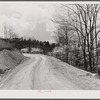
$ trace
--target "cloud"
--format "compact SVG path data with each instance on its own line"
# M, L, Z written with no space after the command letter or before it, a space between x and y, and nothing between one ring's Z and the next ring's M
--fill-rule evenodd
M43 9L41 8L37 5L33 5L31 4L27 5L23 4L25 5L14 5L11 7L13 11L17 12L18 14L19 12L22 18L23 19L28 21L31 22L31 21L35 22L39 21L38 22L45 19L47 16L47 9Z
M42 3L10 3L6 4L8 3L1 4L0 2L0 11L1 11L5 10L4 11L3 13L0 13L0 32L3 33L3 24L6 23L8 25L12 26L17 34L20 36L24 36L24 35L28 36L32 36L33 35L34 37L34 31L38 29L38 30L42 28L41 27L43 23L43 26L45 22L46 29L45 27L43 31L43 32L38 31L39 36L37 34L37 37L35 38L42 37L44 38L40 38L43 40L43 39L45 40L46 39L50 39L50 37L45 37L45 36L43 37L43 35L48 34L50 34L51 31L50 30L53 29L52 25L53 25L50 21L55 10L54 9L54 4ZM46 36L51 36L49 35L48 35ZM40 26L39 24L40 24L41 24ZM38 24L39 26L38 28ZM9 9L6 9L7 8ZM51 26L51 29L50 28ZM43 33L44 32L46 33Z

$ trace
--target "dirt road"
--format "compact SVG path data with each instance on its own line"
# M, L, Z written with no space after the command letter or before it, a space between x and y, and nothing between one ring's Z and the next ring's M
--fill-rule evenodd
M100 79L95 79L94 77L88 76L87 77L87 72L84 71L73 67L58 60L52 57L43 56L43 55L26 54L24 55L30 58L30 59L24 62L11 71L6 77L4 77L0 83L0 89L28 89L41 90L45 89L54 90L74 90L79 89L77 90L84 89L100 89Z

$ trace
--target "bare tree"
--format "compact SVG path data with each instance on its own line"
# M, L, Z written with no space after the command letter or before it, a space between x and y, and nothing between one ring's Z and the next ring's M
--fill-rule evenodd
M7 25L5 23L4 28L4 38L7 38Z
M5 24L4 27L4 37L5 39L9 39L18 38L18 35L14 32L14 28L11 26L9 26Z
M84 61L84 66L85 70L91 69L89 70L92 72L93 72L95 67L98 67L98 57L97 48L98 34L100 31L98 27L97 29L98 23L97 24L98 18L98 16L100 8L100 6L97 4L79 4L69 5L63 4L61 8L62 9L59 15L58 19L56 19L56 23L58 23L62 25L62 23L63 23L69 27L71 27L71 31L72 29L77 35L79 42L80 47L81 45L81 49L83 53Z

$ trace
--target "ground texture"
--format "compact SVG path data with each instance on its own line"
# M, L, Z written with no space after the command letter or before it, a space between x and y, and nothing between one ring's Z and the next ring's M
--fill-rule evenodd
M99 89L100 91L100 79L96 78L97 77L92 76L92 74L82 70L76 68L61 61L53 57L41 55L31 54L24 54L25 56L29 58L29 59L21 63L21 64L16 67L1 79L0 84L0 89L25 89L42 90L46 89L45 90L49 89L50 90L95 90Z

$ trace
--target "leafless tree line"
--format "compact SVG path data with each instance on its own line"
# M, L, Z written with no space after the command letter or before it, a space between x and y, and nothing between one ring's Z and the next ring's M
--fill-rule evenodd
M72 46L72 42L74 43L74 47L80 49L82 52L83 59L84 65L84 69L93 72L94 70L98 71L99 59L98 50L99 52L98 42L100 30L99 21L100 23L99 17L100 19L100 5L98 4L65 4L61 4L60 8L58 9L59 11L59 13L54 17L53 22L55 22L57 26L56 35L56 39L59 44L65 45L67 46L66 53L67 60L66 62L68 63L69 54L70 46Z
M18 36L14 31L13 27L9 26L8 27L5 23L4 28L4 37L5 39L9 39L18 38Z

